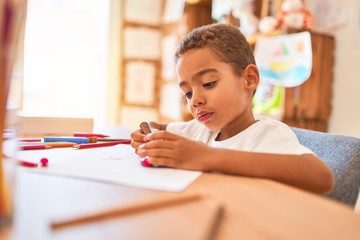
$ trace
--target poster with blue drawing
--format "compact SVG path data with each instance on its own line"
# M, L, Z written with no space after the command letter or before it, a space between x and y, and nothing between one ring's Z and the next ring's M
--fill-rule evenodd
M284 87L294 87L300 85L308 79L311 73L312 67L312 58L311 37L309 32L299 32L301 33L285 34L277 36L264 36L257 39L254 53L257 65L259 69L261 81Z

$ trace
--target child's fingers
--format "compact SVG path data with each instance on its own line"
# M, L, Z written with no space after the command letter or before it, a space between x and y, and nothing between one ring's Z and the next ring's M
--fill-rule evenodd
M163 157L149 157L148 156L147 161L153 165L157 166L168 167L176 167L176 162L173 160L169 158Z
M131 140L132 139L139 142L144 142L144 136L145 136L141 131L140 129L137 130L131 133L130 138L131 136Z
M140 129L137 130L133 132L132 132L130 136L132 140L130 146L131 144L131 147L135 149L135 153L138 153L138 149L141 144L145 143L144 136L145 138L145 135L141 133Z
M144 139L145 139L145 141L162 140L176 140L180 138L182 138L181 137L172 133L164 131L159 131L157 132L156 132L146 135Z
M134 140L131 141L131 146L135 149L137 150L142 143L143 145L143 142L139 142Z
M138 146L139 150L143 152L143 151L147 151L151 149L156 149L157 151L161 151L165 149L172 149L173 147L171 143L171 141L161 139L159 140L154 140L144 143L143 143Z

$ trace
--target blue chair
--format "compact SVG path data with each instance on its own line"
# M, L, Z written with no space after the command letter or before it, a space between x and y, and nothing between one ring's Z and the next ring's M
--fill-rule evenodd
M325 196L340 201L353 207L355 207L359 194L360 184L360 138L353 137L320 132L300 128L290 127L295 133L300 143L312 150L316 155L329 165L329 166L333 171L335 179L335 183L333 191Z

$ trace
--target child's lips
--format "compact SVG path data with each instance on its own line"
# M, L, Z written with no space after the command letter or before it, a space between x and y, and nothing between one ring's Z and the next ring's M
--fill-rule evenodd
M213 115L213 113L211 112L200 112L198 115L199 122L200 121L206 121L210 119Z

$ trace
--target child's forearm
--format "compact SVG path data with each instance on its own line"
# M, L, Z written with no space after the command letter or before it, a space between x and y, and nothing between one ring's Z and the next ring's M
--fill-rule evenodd
M226 173L252 177L268 178L314 192L323 193L331 191L333 186L333 177L332 172L328 166L315 156L310 154L299 155L273 154L239 151L224 149L214 149L210 155L209 153L208 164L209 170L216 170Z

